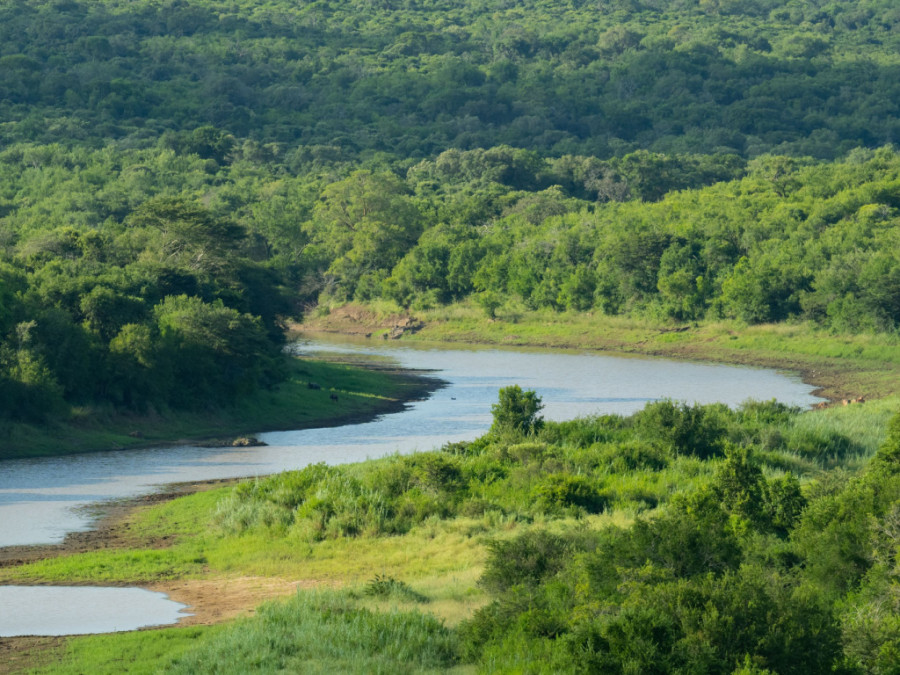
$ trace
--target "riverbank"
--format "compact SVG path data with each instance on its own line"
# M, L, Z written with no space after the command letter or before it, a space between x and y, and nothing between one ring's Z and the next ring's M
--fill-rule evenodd
M168 594L172 600L189 605L192 614L171 627L148 628L132 632L57 638L21 637L0 639L1 672L119 673L126 662L130 673L159 672L163 663L202 642L211 640L236 619L254 617L262 602L297 596L297 591L338 590L362 607L387 610L397 604L393 598L371 598L359 591L375 575L414 580L418 590L428 594L428 609L453 625L484 603L484 595L476 586L485 555L480 536L487 530L474 519L450 525L435 523L402 536L345 538L316 542L298 539L275 526L234 538L221 528L217 515L239 478L169 485L162 493L102 505L103 514L93 531L70 534L62 545L0 548L0 584L136 586ZM422 600L401 600L401 606L417 608ZM357 466L365 468L380 464L375 460Z
M0 429L0 460L211 441L223 445L230 445L240 437L259 432L334 426L366 421L379 415L398 411L411 401L420 400L442 386L442 382L423 373L403 371L374 362L358 361L351 363L338 357L324 358L302 357L289 360L287 379L271 390L260 391L229 407L211 410L154 412L142 415L83 409L75 411L68 422L43 425L16 424Z
M637 426L609 425L602 420L548 424L537 438L498 436L481 440L477 452L440 452L384 458L331 467L318 466L245 482L206 481L170 486L160 495L111 504L97 532L71 536L68 547L42 547L45 555L11 558L0 569L0 584L109 585L139 586L169 593L174 600L189 604L195 617L172 627L122 633L54 639L20 638L0 640L0 651L13 671L49 673L119 673L127 663L129 672L207 672L210 658L229 663L235 672L252 672L262 663L271 669L323 672L347 671L342 664L353 661L358 672L374 672L382 651L372 636L384 634L383 621L432 622L454 640L466 637L454 628L492 600L490 587L479 581L499 543L560 536L576 542L613 528L627 529L635 519L664 517L672 497L705 489L732 459L665 450L668 424L653 426L652 418ZM803 414L726 415L718 434L751 444L768 480L833 481L854 473L882 442L888 400ZM476 672L474 657L453 647L447 663L458 672ZM391 672L419 672L408 665L417 637L388 632L409 648ZM595 492L561 491L561 476L575 476L576 467L591 474L578 474ZM314 634L310 622L321 616L354 619ZM861 428L880 432L862 446ZM635 452L635 434L640 434L642 453ZM319 609L339 606L341 611L323 612Z
M385 338L506 346L581 349L763 367L794 372L816 388L815 394L831 401L882 398L900 393L900 338L885 334L835 335L807 324L769 324L749 326L736 323L710 323L673 326L632 319L594 315L590 313L557 313L548 311L498 310L496 318L489 319L481 309L468 305L457 305L408 313L389 305L359 306L353 304L309 314L305 322L292 328L309 333L336 333L380 339Z

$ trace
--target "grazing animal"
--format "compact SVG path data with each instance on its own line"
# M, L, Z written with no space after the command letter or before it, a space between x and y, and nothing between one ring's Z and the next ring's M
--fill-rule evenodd
M339 400L337 395L333 393L331 394L330 395L330 399L335 402L336 402Z
M321 386L313 382L308 382L307 387L311 390L317 390L321 389Z

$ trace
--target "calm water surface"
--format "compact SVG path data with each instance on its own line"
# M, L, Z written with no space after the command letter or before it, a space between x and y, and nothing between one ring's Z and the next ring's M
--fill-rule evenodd
M295 345L297 353L337 352L375 359L387 359L404 368L428 370L448 384L425 401L413 403L404 411L358 425L260 434L267 447L214 449L183 446L0 462L0 546L60 542L69 532L87 529L92 524L91 503L149 493L165 483L269 474L318 462L337 464L433 448L446 442L473 439L490 427L490 410L500 387L515 384L537 391L545 403L544 416L552 421L599 413L629 414L660 397L701 403L722 402L734 406L748 399L775 399L803 407L819 401L799 379L769 370L647 359L571 353L363 343L303 341ZM132 597L133 589L0 587L0 636L28 634L52 635L123 630L178 621L183 606L160 597L145 597L139 602ZM119 616L119 610L142 607L130 620ZM80 594L89 592L96 595L87 600Z
M359 461L396 452L407 453L430 449L446 442L476 438L491 425L490 406L496 401L498 388L512 384L536 390L545 403L544 417L555 421L596 413L630 413L643 407L647 402L666 397L691 402L722 402L735 406L748 399L775 399L804 407L818 401L800 379L768 370L652 359L615 357L603 355L515 350L449 348L431 346L307 341L296 344L298 353L341 352L389 360L407 368L429 370L448 384L425 401L412 403L404 412L384 416L372 422L348 426L259 434L269 447L247 448L203 448L182 446L0 462L0 546L60 542L68 532L88 529L93 519L89 506L99 501L138 496L171 482L263 475L322 462L333 464Z
M0 637L35 635L52 636L62 635L104 633L134 630L138 628L174 623L188 614L182 612L186 606L169 600L165 594L136 588L0 586L0 605L5 611L0 612Z

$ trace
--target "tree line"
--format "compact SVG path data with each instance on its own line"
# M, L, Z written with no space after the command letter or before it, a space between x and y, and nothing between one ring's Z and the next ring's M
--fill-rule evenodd
M898 41L900 16L891 0L865 0L854 4L761 0L606 0L602 3L536 0L515 3L453 2L286 1L230 3L219 0L113 1L100 3L77 0L13 0L0 7L0 113L8 141L99 143L123 138L133 145L209 124L258 142L339 146L355 154L390 152L405 157L429 157L449 148L468 150L506 144L553 155L576 154L606 158L644 149L669 154L726 152L750 157L767 153L835 158L858 146L877 147L898 138Z
M200 127L174 145L167 137L144 149L66 147L62 145L15 144L0 152L0 277L4 415L33 420L70 406L97 403L125 409L216 403L275 382L282 321L313 304L384 299L415 310L460 301L476 302L491 316L531 308L635 316L667 323L729 318L745 322L810 321L838 332L895 332L900 322L900 263L897 226L900 203L900 155L890 147L855 150L836 162L766 155L748 161L736 155L666 155L642 150L606 160L576 155L546 158L534 151L503 146L468 151L448 150L429 160L382 157L362 161L325 146L302 147L281 154L211 127Z

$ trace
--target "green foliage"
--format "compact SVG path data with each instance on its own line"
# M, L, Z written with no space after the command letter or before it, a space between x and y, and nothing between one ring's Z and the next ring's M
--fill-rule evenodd
M491 411L493 416L493 421L491 429L494 433L501 433L505 431L530 435L540 431L543 425L543 418L538 414L543 407L540 397L533 390L523 391L517 384L499 390L499 399L497 404L492 405Z
M292 671L297 672L399 673L432 672L454 666L458 660L455 636L434 617L416 612L376 612L358 607L340 593L300 593L288 601L263 605L255 617L239 621L174 660L166 670L175 673L195 673L199 671L211 671L227 673Z
M10 253L4 286L12 294L0 341L0 389L18 402L0 408L0 416L22 421L65 419L70 405L94 405L104 408L145 412L149 408L195 409L231 403L283 378L279 314L285 313L276 277L267 277L243 250L247 237L245 229L184 197L139 198L133 209L126 206L121 223L81 229L70 227L42 231L42 225L25 220L22 242Z
M896 413L891 419L888 424L888 434L886 439L874 457L870 466L870 471L875 472L884 472L890 475L900 473L900 413Z
M491 592L499 593L521 585L535 586L547 579L551 578L564 568L575 551L580 547L577 538L554 535L540 530L535 530L508 541L496 540L489 543L489 556L485 571L479 583Z
M629 195L651 200L668 191L726 178L734 158L777 151L799 156L834 156L856 146L876 146L895 139L897 20L892 4L871 0L860 6L837 3L825 6L804 0L782 8L768 2L663 3L645 4L615 0L600 13L588 5L553 6L529 0L516 6L496 7L474 2L414 6L275 2L156 4L142 0L127 5L80 2L4 6L0 15L0 42L6 46L0 71L0 111L10 140L66 143L111 138L133 145L161 136L166 148L201 159L209 172L250 159L266 162L288 155L294 163L321 163L336 156L390 152L417 159L451 149L487 148L503 143L521 148L509 167L489 167L491 179L529 190L535 152L619 158L608 166L575 164L580 190L604 200ZM691 151L719 157L712 162L683 160L670 155ZM28 161L40 165L53 163L53 154L32 152ZM449 165L447 171L466 171L466 165Z
M873 474L868 483L808 499L797 480L788 474L767 479L749 445L724 444L725 458L707 457L702 463L714 463L716 470L709 484L676 497L650 517L640 517L629 527L615 527L561 536L538 530L493 543L481 582L494 599L459 628L465 654L496 670L513 670L526 660L541 658L534 672L757 672L799 673L861 668L866 672L884 672L896 647L896 622L882 610L896 571L896 482L893 477ZM696 411L717 415L720 436L749 439L764 430L792 426L798 412L774 403L749 403L729 415L713 406ZM665 433L665 427L647 424L661 413L652 403L625 424L622 432L631 436ZM851 592L852 603L846 607L834 601L864 578L865 592Z
M210 168L211 158L175 153L166 143L141 149L18 144L0 152L0 194L5 195L0 280L0 373L5 397L22 401L2 408L7 420L61 419L73 404L141 411L200 404L191 390L209 392L215 406L271 384L282 370L275 365L285 318L297 312L298 303L388 297L405 306L425 308L472 297L489 314L512 320L523 310L538 308L651 317L654 321L691 321L726 316L749 322L809 320L836 331L892 331L898 326L896 275L898 180L900 161L892 148L855 152L831 165L782 157L759 157L744 170L726 157L672 156L638 152L607 160L569 154L552 159L504 146L480 150L450 150L412 165L390 155L365 164L320 148L292 154L265 151L235 140L232 163ZM594 200L584 184L612 172L645 187L653 170L662 171L663 191L677 166L709 178L718 166L732 180L700 189L661 193L642 188L660 202ZM703 441L703 423L684 409L672 416L672 447L680 454L721 452ZM159 323L172 300L183 295L219 310L202 312L207 328L182 318L180 328ZM796 452L806 457L826 447L798 430L793 437ZM826 455L836 460L859 450L835 438ZM698 433L693 446L681 432Z
M691 405L665 400L649 404L633 418L633 423L640 434L650 438L663 439L677 455L692 455L704 459L721 454L725 425L724 418L728 416L726 406L711 406Z
M542 508L548 511L571 509L582 509L588 513L601 513L607 508L610 499L600 491L594 482L581 476L574 476L566 474L550 474L535 488L535 495Z
M402 601L426 602L427 598L413 589L406 583L389 576L376 575L366 585L363 591L365 595L378 598L391 598Z

